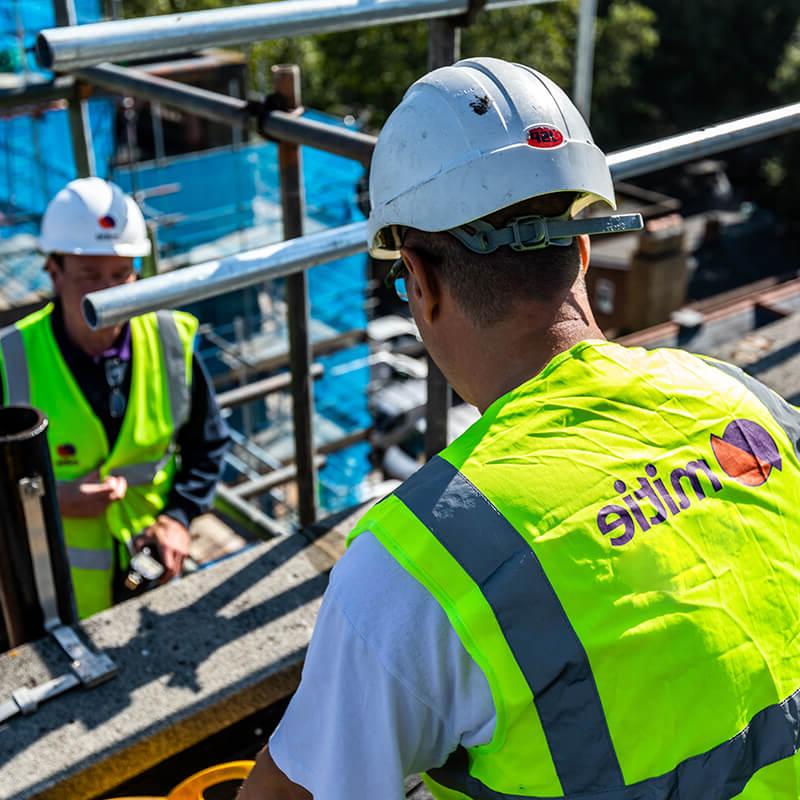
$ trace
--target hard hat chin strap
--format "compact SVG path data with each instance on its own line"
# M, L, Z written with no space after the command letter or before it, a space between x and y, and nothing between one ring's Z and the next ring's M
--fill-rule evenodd
M566 246L571 244L575 236L585 234L591 235L629 232L643 229L643 222L640 214L624 214L580 219L548 218L537 216L525 216L516 218L503 228L496 228L482 219L447 231L473 252L480 254L490 254L505 245L516 251L521 251L541 249L551 245Z

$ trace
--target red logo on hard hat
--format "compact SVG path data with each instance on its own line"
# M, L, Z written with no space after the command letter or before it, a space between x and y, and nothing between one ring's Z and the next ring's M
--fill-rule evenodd
M554 148L563 144L565 140L563 135L560 130L552 126L544 125L538 125L527 130L527 144L537 148Z
M109 215L105 215L98 220L100 227L106 229L110 229L116 227L116 222L114 218Z
M64 444L58 445L57 450L58 455L63 458L68 458L76 455L76 447L72 444Z

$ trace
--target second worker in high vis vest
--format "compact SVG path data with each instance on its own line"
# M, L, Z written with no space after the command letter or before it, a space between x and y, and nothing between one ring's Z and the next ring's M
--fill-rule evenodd
M53 198L44 215L39 243L54 287L55 301L0 332L0 403L33 405L49 417L48 437L78 613L82 618L104 609L126 594L123 584L132 553L148 546L164 565L163 581L179 574L189 547L188 526L192 518L209 508L229 438L207 377L193 350L198 321L187 313L167 311L143 315L117 327L93 331L86 324L81 313L81 297L90 292L135 280L134 259L149 254L150 246L142 214L131 198L125 196L117 186L97 178L74 180Z
M574 218L587 204L616 202L607 163L573 104L555 84L529 67L478 57L434 71L412 85L379 136L371 166L369 247L373 257L398 259L389 275L408 302L427 348L459 395L482 411L480 421L365 515L349 538L349 550L333 571L297 691L239 798L402 799L404 777L420 771L436 800L546 798L621 800L798 800L800 784L800 411L734 366L677 350L628 348L606 341L592 316L583 279L591 253L587 234L636 229L642 222L631 215Z

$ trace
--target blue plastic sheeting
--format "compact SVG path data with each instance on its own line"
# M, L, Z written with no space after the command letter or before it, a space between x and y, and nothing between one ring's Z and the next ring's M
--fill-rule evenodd
M45 28L55 27L55 16L52 0L0 0L0 58L2 58L2 71L10 71L17 72L27 70L45 73L38 66L32 52L38 32ZM100 0L74 0L78 24L82 24L102 19Z
M47 203L57 191L76 176L66 109L49 111L35 116L18 114L12 109L0 121L0 236L7 239L20 234L38 234L39 221ZM38 31L55 25L52 0L0 0L0 71L11 71L26 74L34 73L37 81L50 75L38 68L31 52ZM113 105L109 100L98 99L89 101L89 113L98 175L106 176L114 148ZM102 19L100 0L76 0L76 11L79 24Z
M0 293L5 304L14 305L30 301L37 293L49 290L49 281L42 269L42 257L36 251L34 237L38 235L40 219L48 202L64 185L77 176L72 150L67 109L56 109L35 115L21 114L10 108L0 120L0 240L5 240L0 247ZM39 69L31 52L38 30L55 25L52 0L0 0L0 71L15 72L39 82L50 75ZM110 100L94 99L89 101L89 117L98 174L106 177L114 149L114 105ZM101 19L101 3L97 0L76 0L77 19L81 24Z
M77 176L71 143L68 114L65 109L49 111L39 116L16 116L0 120L0 204L7 222L0 221L0 238L8 238L19 233L38 233L39 221L49 200L67 183ZM97 173L106 178L114 148L114 110L112 100L95 99L88 102Z
M264 181L262 174L260 146L247 145L237 149L227 148L189 154L154 162L122 167L113 171L112 179L127 193L174 185L174 191L145 200L145 214L157 222L159 253L164 258L190 252L194 248L253 225L255 221L253 206L256 196L268 197L277 193L277 186Z
M146 200L146 213L158 222L158 240L161 257L196 262L282 240L277 145L268 141L166 159L116 170L112 177L126 192L173 185L174 191ZM358 163L311 148L302 148L303 179L306 198L305 231L344 225L364 218L356 206L356 186L364 170ZM311 315L336 331L365 329L366 256L356 256L315 267L308 273ZM371 421L367 405L368 366L366 345L321 358L327 374L314 385L316 411L347 433L367 427ZM359 488L369 472L369 444L360 444L329 456L320 474L320 504L330 512L358 502ZM215 305L224 304L228 324L217 327L217 333L232 339L232 316L246 314L246 302L242 294L219 298ZM313 118L340 125L333 117L311 112Z

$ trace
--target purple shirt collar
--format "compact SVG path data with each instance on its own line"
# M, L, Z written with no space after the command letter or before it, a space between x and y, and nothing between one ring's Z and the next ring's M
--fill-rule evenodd
M131 357L131 340L130 323L125 323L113 346L105 350L98 356L93 357L94 363L100 363L100 361L116 357L125 362L130 361Z

